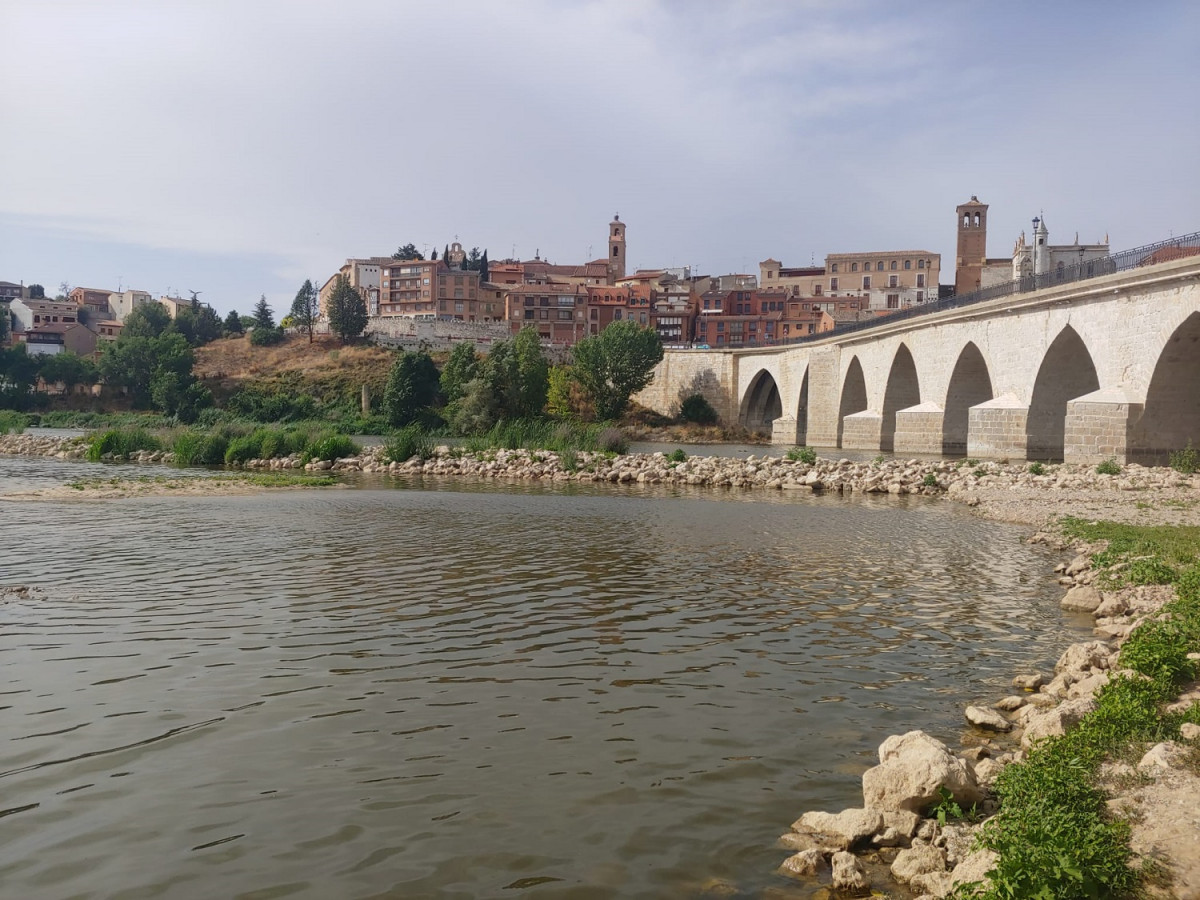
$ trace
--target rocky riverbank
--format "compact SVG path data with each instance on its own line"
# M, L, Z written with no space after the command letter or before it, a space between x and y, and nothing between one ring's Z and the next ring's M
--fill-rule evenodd
M1077 554L1056 569L1067 591L1061 602L1063 610L1093 615L1096 640L1071 645L1059 658L1052 674L1028 673L1013 678L1013 694L965 710L971 746L954 750L920 730L889 737L878 748L879 764L862 774L863 806L836 813L805 812L780 839L779 848L790 851L779 873L840 892L863 893L873 888L923 897L944 897L964 885L987 883L987 873L996 863L996 853L975 847L975 832L997 806L990 790L1005 766L1022 761L1040 740L1065 734L1096 708L1096 694L1120 670L1119 649L1135 628L1154 617L1175 594L1174 587L1157 585L1102 590L1092 561L1105 545L1071 545L1055 532L1039 532L1030 540ZM1141 748L1137 764L1121 762L1104 765L1100 784L1110 794L1109 811L1130 823L1133 853L1158 867L1160 886L1149 893L1183 900L1200 895L1200 725L1183 724L1180 742L1168 741ZM1179 712L1200 701L1200 679L1186 686L1165 712Z
M1167 469L1127 465L1117 474L1099 474L1094 466L1014 464L970 461L880 459L870 462L818 458L812 463L765 455L736 459L655 453L615 455L590 452L491 450L473 453L441 446L429 459L387 460L383 447L371 447L352 457L304 462L300 456L248 461L241 468L276 470L302 469L331 472L483 479L574 481L685 486L721 489L907 495L948 498L963 503L992 518L1040 526L1053 516L1071 515L1116 521L1167 524L1200 524L1200 494L1196 478ZM83 459L86 447L81 440L23 434L0 436L0 453ZM128 461L143 463L172 463L171 451L136 452Z

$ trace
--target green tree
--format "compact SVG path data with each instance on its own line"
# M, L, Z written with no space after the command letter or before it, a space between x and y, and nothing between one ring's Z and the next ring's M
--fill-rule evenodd
M193 353L186 339L179 333L171 332L154 337L133 335L124 332L116 342L106 346L100 361L99 369L107 383L124 388L130 395L135 406L145 407L154 405L153 381L169 374L177 376L178 390L185 390L192 382Z
M441 391L447 402L452 404L463 396L467 384L475 378L479 370L478 355L471 343L462 342L455 345L442 371L440 378Z
M361 335L368 322L368 312L362 294L355 288L351 286L345 277L338 275L327 302L327 313L331 329L338 334L343 342Z
M445 265L449 266L450 262L449 257L449 247L446 243L443 250L442 259Z
M476 246L469 251L463 265L463 269L467 271L477 271L480 266L481 256L480 249Z
M513 351L516 362L516 384L512 394L514 403L511 413L518 418L531 418L543 415L547 397L549 364L543 352L537 331L532 327L524 327L513 340Z
M487 282L490 278L490 265L486 248L485 248L482 254L479 265L480 279L481 282Z
M452 430L458 435L476 435L487 431L499 420L499 411L494 390L487 378L480 376L470 381L464 386L463 395L454 406L451 421Z
M97 365L89 358L80 356L73 352L67 351L43 357L39 362L39 374L48 384L61 383L69 394L78 384L95 384L99 379L99 371Z
M255 320L255 327L265 329L274 329L276 326L273 315L273 311L263 293L255 306L252 314Z
M38 374L38 360L28 355L26 345L20 342L11 348L0 347L0 408L23 410L30 404L32 397L32 389Z
M122 332L122 337L140 337L157 338L167 332L172 326L172 319L164 306L153 302L136 307L124 320Z
M40 284L29 284L28 290L30 299L44 299L45 295L44 287Z
M314 327L319 314L318 294L310 279L306 279L294 298L291 309L291 316L293 323L303 331L307 331L311 344L314 339Z
M5 342L11 329L11 314L7 304L0 304L0 346Z
M252 330L256 327L257 321L253 316L247 315L242 315L240 319L243 331Z
M653 329L641 327L631 320L622 320L608 325L600 334L586 338L575 345L573 352L575 377L589 396L594 405L596 416L601 419L611 419L619 417L626 407L632 394L646 387L653 378L653 369L663 356L661 341Z
M573 389L577 389L577 383L574 378L573 371L570 366L560 365L549 369L546 408L548 414L557 418L568 418L578 412L573 403Z
M244 330L241 318L235 310L231 310L223 322L223 326L225 334L243 334Z
M416 420L424 409L428 408L436 401L439 391L439 376L435 364L427 352L401 352L390 369L384 395L384 414L392 427L402 427Z
M418 251L413 243L409 242L407 244L400 246L392 256L393 259L400 260L423 260L424 256Z

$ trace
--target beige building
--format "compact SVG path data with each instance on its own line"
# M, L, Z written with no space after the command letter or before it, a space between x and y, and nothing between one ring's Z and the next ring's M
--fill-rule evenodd
M129 289L122 292L110 292L108 303L112 318L123 323L130 313L135 309L141 306L150 304L155 302L152 296L148 292Z
M865 302L864 309L899 309L937 299L940 270L940 255L927 250L907 250L863 253L840 253L826 255L824 267L785 268L777 259L767 259L760 263L760 286L765 290L782 289L791 296L808 297L855 297Z

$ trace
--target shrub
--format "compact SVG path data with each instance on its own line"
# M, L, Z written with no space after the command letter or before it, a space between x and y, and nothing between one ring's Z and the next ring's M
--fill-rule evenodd
M1183 474L1193 474L1200 470L1200 454L1194 449L1190 440L1183 450L1172 451L1169 455L1169 464L1171 468Z
M982 466L978 466L973 470L971 474L978 479L980 479L988 475L988 471Z
M598 433L596 441L599 449L605 452L624 454L628 448L628 442L620 428L610 427L605 427Z
M569 472L573 472L577 471L579 466L578 453L575 449L568 448L559 451L559 464L563 471Z
M923 479L922 484L928 487L934 487L938 486L938 481L936 476L932 472L926 474Z
M362 448L345 435L331 432L324 432L308 443L302 454L302 459L306 462L313 460L334 460L358 455Z
M32 417L22 413L6 410L0 410L0 435L12 433L20 434L31 422Z
M267 346L276 344L283 340L284 334L283 329L278 327L272 328L267 328L259 326L254 328L251 332L250 339L251 344L257 346Z
M396 431L387 441L384 446L384 455L387 460L402 463L406 462L414 456L419 456L422 460L430 458L433 454L433 443L429 436L420 426L410 425Z
M707 399L699 393L688 395L681 403L679 417L684 422L705 425L715 424L718 420L718 414Z
M1032 462L1028 468L1028 472L1033 475L1038 476L1045 474L1045 468L1041 462Z
M1119 475L1122 470L1120 464L1113 458L1108 458L1096 466L1096 473L1104 475Z
M676 463L681 463L687 460L687 455L683 449L677 448L667 456L668 461Z
M795 447L787 451L786 458L791 461L797 461L808 465L812 465L816 463L817 457L816 451L812 448L808 447Z
M160 440L141 427L111 429L91 436L86 456L90 461L98 461L109 453L115 458L127 457L141 450L159 450L162 446Z
M220 465L224 463L226 451L230 440L225 434L217 432L207 433L190 429L180 432L176 437L172 448L175 455L175 464L179 466Z

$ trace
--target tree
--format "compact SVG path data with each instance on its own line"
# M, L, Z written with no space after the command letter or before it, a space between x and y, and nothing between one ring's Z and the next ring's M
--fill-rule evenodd
M226 334L243 334L244 330L241 318L235 310L231 310L223 322L223 327Z
M440 378L441 391L448 403L453 403L462 397L469 382L476 378L479 368L478 356L472 343L463 342L455 345L442 371Z
M384 396L384 413L390 425L400 427L410 424L418 418L421 412L436 401L439 391L439 376L435 365L428 353L407 351L400 353L390 370Z
M38 361L27 354L27 347L23 342L9 348L0 347L0 408L23 410L30 404L33 386L36 381L38 372Z
M431 261L438 261L438 253L436 247L432 252L430 258Z
M648 385L653 377L653 369L663 356L661 341L653 329L642 327L632 320L622 320L608 325L600 334L586 338L575 345L573 352L575 377L585 390L594 404L597 417L601 419L617 418L625 409L631 395Z
M252 314L255 320L255 328L272 329L276 327L273 315L273 311L266 298L264 293L255 306Z
M454 406L451 421L451 427L455 433L464 436L484 433L494 426L499 417L499 413L493 388L485 377L477 377L466 384L462 396Z
M125 388L136 406L144 407L154 405L153 386L155 381L167 375L177 375L176 388L182 392L195 380L191 373L194 360L191 348L181 334L170 332L154 337L133 335L124 330L117 342L107 345L100 360L100 371L107 383Z
M157 303L148 303L137 307L125 318L122 331L122 337L137 337L158 338L170 329L172 325L171 317L165 307Z
M476 271L479 269L481 257L480 249L476 246L469 251L463 265L464 271Z
M32 299L44 299L45 295L44 287L40 284L33 283L28 286L29 298Z
M418 251L413 243L409 242L407 244L400 246L392 256L393 259L400 260L423 260L424 256Z
M368 314L365 302L360 292L349 284L345 277L338 275L327 302L327 314L331 329L338 334L343 342L361 335L368 322Z
M54 298L56 300L65 302L69 300L69 295L72 289L72 287L68 281L64 280L59 284L59 294Z
M542 416L547 398L549 364L542 350L538 333L533 327L524 327L513 340L513 351L516 363L517 384L512 392L514 403L511 412L516 418L530 418Z
M443 249L442 259L446 266L449 266L450 262L449 253L449 247L447 243Z
M311 344L314 339L314 327L319 313L318 294L311 281L307 278L294 298L291 308L291 316L293 323L303 331L307 331Z
M0 346L4 343L11 329L11 314L7 304L0 304Z
M489 281L490 277L490 270L487 250L485 248L482 254L479 265L480 279L481 283Z
M186 338L191 346L201 346L219 338L222 333L222 322L214 311L209 306L200 306L198 311L193 307L186 307L179 310L173 323L172 329Z
M67 393L71 392L77 384L95 384L99 379L99 369L89 357L82 357L73 352L65 351L44 357L39 362L39 375L47 384L62 383Z

